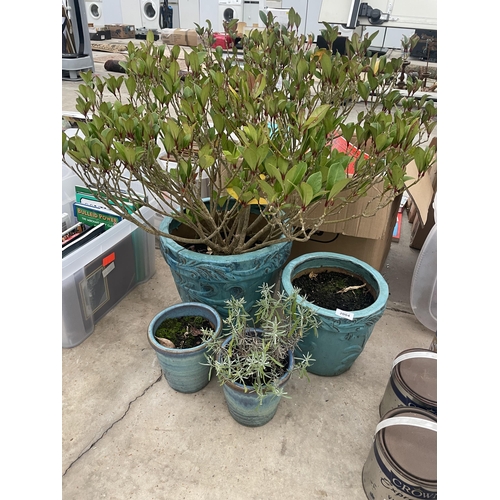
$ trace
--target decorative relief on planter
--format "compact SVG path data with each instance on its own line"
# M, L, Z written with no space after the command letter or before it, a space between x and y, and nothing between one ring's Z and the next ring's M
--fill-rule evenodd
M246 303L246 310L249 312L260 295L259 288L264 282L274 283L278 277L279 272L287 260L291 250L292 242L286 242L277 244L241 255L221 256L209 255L188 250L168 238L160 237L160 249L164 258L171 270L179 294L183 301L192 301L205 303L215 308L221 315L226 316L225 303L231 296L239 298L245 297Z

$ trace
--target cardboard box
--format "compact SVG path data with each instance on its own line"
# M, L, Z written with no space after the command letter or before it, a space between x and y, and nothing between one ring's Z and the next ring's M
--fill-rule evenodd
M380 239L388 223L391 223L391 233L394 226L402 195L399 196L391 202L387 203L384 207L377 210L379 204L378 199L383 191L383 181L374 185L367 191L366 196L361 197L355 202L351 203L344 207L339 213L331 217L337 220L346 219L342 222L326 222L321 227L322 231L342 234L347 236L351 236L372 239ZM324 212L320 201L317 207L308 212L308 217L318 217ZM340 196L346 196L350 193L342 192ZM389 202L389 197L385 199Z
M245 33L246 26L247 26L246 22L240 21L237 24L237 32L238 36L242 37Z
M392 239L392 229L388 229L382 234L380 239L358 238L360 237L347 236L335 233L319 233L307 242L293 242L290 260L304 254L312 252L333 252L355 257L367 263L379 271L381 271L387 258L389 252Z
M408 213L408 219L409 223L413 224L414 221L416 216L417 216L417 208L415 204L410 201L410 205Z
M245 25L244 30L244 35L250 36L252 31L255 30L263 31L265 29L257 24L255 22L253 25L249 26L250 25Z
M411 233L409 247L420 250L422 247L431 229L435 223L432 205L427 215L427 219L424 225L417 216L413 224Z
M161 39L162 43L169 45L173 45L188 46L194 47L200 44L201 40L200 38L194 29L174 28L166 28L161 30Z
M321 226L321 232L316 234L307 242L294 242L291 253L290 259L306 253L320 251L333 252L352 256L365 262L381 272L394 238L399 239L401 227L401 216L399 227L397 227L398 217L402 210L401 202L404 195L401 194L382 208L377 210L378 200L383 190L383 180L370 188L365 196L343 208L341 212L335 216L335 220L344 219L344 222L326 223ZM347 173L352 175L354 167L354 159L362 153L340 136L332 143L332 147L353 157L353 161L348 166ZM318 207L318 218L324 211ZM314 209L307 217L314 216ZM347 196L347 191L340 196Z
M289 260L304 254L312 252L333 252L352 256L365 262L380 271L384 264L390 249L394 229L396 222L402 194L370 217L358 217L349 221L334 223L326 223L321 226L321 231L317 233L307 242L294 242ZM342 218L360 214L361 213L374 213L371 201L379 191L379 187L376 185L368 191L367 196L359 199L355 202L345 207L338 218Z
M111 38L126 39L130 38L135 39L135 25L115 24L110 25L105 25L105 29L110 31Z
M418 183L407 189L412 202L410 212L413 211L412 217L413 223L409 247L416 249L421 249L432 227L435 223L433 204L437 187L437 162L435 162ZM407 167L407 174L415 179L418 175L418 171L414 162L411 162ZM435 137L430 144L437 146L437 140Z
M111 39L111 31L109 30L98 30L94 31L89 31L90 39L90 40L94 41L98 41L107 40Z

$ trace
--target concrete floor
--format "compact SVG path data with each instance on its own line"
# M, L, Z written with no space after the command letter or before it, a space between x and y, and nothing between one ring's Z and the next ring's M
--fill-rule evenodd
M377 325L363 352L348 372L338 377L309 376L311 380L292 378L288 388L290 399L283 399L273 420L261 428L246 428L234 421L227 410L221 388L214 379L199 393L187 395L172 390L164 378L155 354L147 342L147 328L154 315L162 309L180 301L167 265L157 250L156 273L148 282L137 287L97 324L93 334L80 345L62 352L62 490L64 499L94 500L98 498L115 499L249 499L364 499L361 472L372 442L373 432L379 419L378 408L388 380L392 361L402 350L415 347L429 347L433 333L422 326L412 314L388 308Z
M155 354L147 342L147 326L156 313L180 300L169 270L160 253L156 249L156 272L148 282L138 286L97 324L93 334L76 348L62 350L62 497L66 500L178 499L197 500L309 499L362 500L366 498L361 484L361 472L371 446L375 427L379 420L378 408L388 380L393 359L403 350L416 347L428 348L434 335L417 321L409 306L410 283L418 252L408 247L410 227L404 214L401 242L393 243L382 273L389 284L391 295L387 310L377 325L363 352L348 372L338 377L309 376L310 380L293 378L287 388L291 399L283 399L273 420L261 428L247 428L234 421L228 412L221 387L214 379L199 393L187 395L172 390L164 378ZM62 111L73 111L77 82L63 82ZM96 72L104 72L102 63L96 63Z

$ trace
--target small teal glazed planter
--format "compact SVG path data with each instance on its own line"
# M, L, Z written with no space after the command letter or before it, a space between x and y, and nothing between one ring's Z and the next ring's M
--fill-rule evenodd
M284 242L244 254L223 256L202 254L187 249L167 237L160 237L160 250L171 271L178 292L183 302L199 302L209 305L218 311L223 318L227 317L226 302L232 296L236 298L244 298L246 302L245 307L246 311L250 313L255 303L260 297L259 287L264 283L274 284L278 279L279 274L291 252L292 242ZM160 230L168 234L179 226L179 221L174 221L171 217L167 217L160 223Z
M192 348L182 349L169 348L162 345L155 338L156 331L162 322L168 318L176 318L184 316L200 316L210 321L216 334L220 335L223 323L221 318L217 311L204 304L190 302L173 305L165 309L156 315L150 323L148 330L148 339L151 346L155 351L166 380L172 389L182 393L194 393L204 388L209 383L209 369L206 356L207 350L205 343Z
M261 405L257 395L252 388L247 386L246 391L244 385L236 382L225 381L223 385L223 391L229 412L235 421L243 425L249 427L257 427L262 426L269 422L276 413L282 397L271 394L264 396ZM289 351L289 359L286 373L280 379L278 383L278 387L285 387L291 377L294 366L294 357L292 351ZM224 346L232 339L229 336L222 345Z
M355 275L366 282L371 288L376 299L372 306L356 311L352 311L352 319L339 316L335 311L317 306L301 297L299 299L302 304L311 308L315 311L320 321L317 337L311 331L298 343L296 355L309 352L314 360L307 369L311 373L322 376L337 376L349 370L364 348L372 332L375 325L384 313L389 295L388 285L380 273L365 262L350 256L329 252L314 252L297 257L290 261L284 268L281 280L283 289L287 294L292 292L292 281L300 275L308 273L312 270L328 270L343 271Z

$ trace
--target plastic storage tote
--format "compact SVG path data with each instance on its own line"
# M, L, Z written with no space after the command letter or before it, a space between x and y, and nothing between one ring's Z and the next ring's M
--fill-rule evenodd
M95 324L136 286L150 279L155 271L155 240L154 235L147 233L130 222L123 220L90 242L74 251L62 259L62 348L69 348L77 346L93 333ZM154 217L154 211L144 207L140 210L149 221Z

